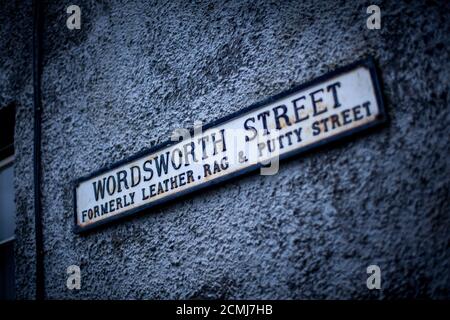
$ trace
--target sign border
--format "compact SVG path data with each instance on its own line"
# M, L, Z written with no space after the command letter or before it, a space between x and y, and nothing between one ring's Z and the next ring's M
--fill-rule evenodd
M385 122L387 118L375 62L372 56L367 57L324 74L318 77L277 94L207 124L202 127L203 131L228 121L248 112L265 106L285 97L318 84L336 76L360 67L364 67L369 70L375 93L379 109L379 114L374 121L324 139L317 142L288 152L279 156L280 161L319 147L361 131L364 131ZM143 150L132 156L124 159L79 178L73 182L74 219L73 233L79 234L123 219L178 198L197 191L246 174L256 170L262 167L261 163L257 163L248 167L209 181L179 192L118 214L106 219L96 222L84 227L80 227L77 223L77 212L76 191L79 184L96 176L153 153L178 142L169 140L147 149ZM191 136L195 132L193 127L189 129Z

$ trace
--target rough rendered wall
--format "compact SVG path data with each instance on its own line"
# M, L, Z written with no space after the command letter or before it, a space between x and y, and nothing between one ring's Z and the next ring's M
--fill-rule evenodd
M16 237L15 241L16 265L16 296L20 299L33 299L35 295L35 261L34 228L33 177L33 98L32 65L32 29L33 25L31 1L0 1L0 108L14 105L16 109L14 178L16 207L17 214L16 221Z
M366 8L372 1L146 1L69 1L47 3L44 42L45 53L43 76L43 197L46 285L47 298L341 298L450 297L449 133L450 119L448 84L450 19L448 2L378 2L382 11L382 30L366 29ZM368 55L373 55L378 63L389 121L384 127L282 163L280 173L274 176L249 175L82 236L72 234L73 214L72 181L168 139L174 128L191 126L195 120L211 121ZM77 3L82 9L82 29L70 31L65 26L66 6ZM382 290L376 292L366 289L366 266L378 263L382 272ZM81 265L82 288L79 292L66 290L66 267L72 264ZM34 237L25 227L18 232L21 239ZM23 190L30 181L20 177L18 190ZM17 288L26 297L31 287ZM28 264L20 256L18 264ZM31 208L19 212L26 216Z

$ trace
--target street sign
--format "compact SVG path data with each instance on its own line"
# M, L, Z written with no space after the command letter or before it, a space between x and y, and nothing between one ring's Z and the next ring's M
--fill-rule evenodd
M99 171L77 181L74 192L75 210L75 232L80 232L172 200L178 197L260 168L267 171L262 174L276 174L279 159L283 159L337 139L350 135L383 122L385 118L384 110L375 68L372 59L367 59L340 69L244 109L236 113L202 127L182 132L177 139L170 139L164 143L110 167Z

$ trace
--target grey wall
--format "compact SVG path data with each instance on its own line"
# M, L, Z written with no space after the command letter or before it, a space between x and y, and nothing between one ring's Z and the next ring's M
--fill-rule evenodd
M218 1L150 1L75 1L47 2L44 35L42 159L46 298L308 298L339 298L450 297L449 134L449 5L447 1L428 2L375 1L382 9L382 30L367 30L365 9L373 1ZM249 175L83 236L72 234L73 214L72 181L168 139L174 128L191 126L195 120L209 122L370 54L379 65L389 122L377 130L282 163L280 173L274 176ZM18 221L17 286L19 298L34 296L34 244L30 149L32 133L32 109L28 74L30 57L29 26L24 26L21 12L7 18L18 38L2 30L2 35L15 43L11 48L2 46L1 69L1 86L11 83L18 87L18 101L24 101L18 113L16 179ZM366 266L378 263L382 272L382 291L369 291L366 287ZM66 289L66 267L72 264L81 265L82 288L79 292ZM82 30L67 30L65 8L74 3L82 8Z
M0 108L15 106L16 113L15 130L15 145L14 180L16 207L17 212L15 245L16 257L16 292L18 298L33 298L35 294L35 252L34 229L33 170L33 114L32 35L33 19L31 1L0 1Z

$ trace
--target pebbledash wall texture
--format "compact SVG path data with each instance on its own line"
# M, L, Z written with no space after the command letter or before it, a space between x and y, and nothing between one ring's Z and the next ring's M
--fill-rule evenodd
M124 299L265 298L271 299L424 298L450 298L450 146L449 139L450 5L445 1L102 1L69 0L44 2L42 82L42 204L44 247L45 290L47 299ZM194 121L210 122L366 56L373 56L377 64L388 118L384 126L282 162L279 173L270 177L253 173L143 213L82 235L73 234L73 187L76 179L166 141L175 128L192 127ZM31 2L3 1L0 5L0 107L16 104L15 155L15 181L17 216L16 245L16 295L20 299L35 297L35 243L33 193L33 134L32 13ZM367 7L372 4L380 5L382 18L380 31L366 29ZM66 8L73 3L81 7L81 30L68 30ZM366 268L373 263L381 267L381 290L368 290ZM67 290L67 266L81 266L81 290Z

